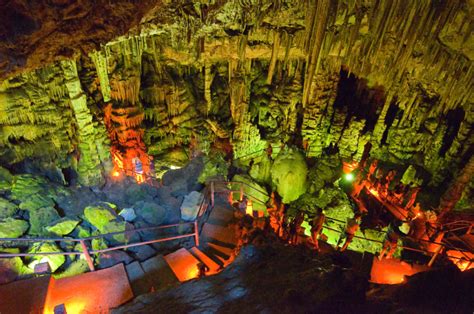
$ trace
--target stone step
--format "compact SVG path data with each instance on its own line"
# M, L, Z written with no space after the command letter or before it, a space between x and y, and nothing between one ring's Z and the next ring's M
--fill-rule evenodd
M208 270L206 271L206 275L210 275L218 273L221 268L221 266L213 260L207 255L197 247L192 247L189 251L204 264L206 265Z
M151 291L152 285L146 275L146 274L141 265L140 262L136 261L127 265L126 266L126 270L129 281L131 285L134 296L139 296L137 295L145 294Z
M170 287L175 285L179 282L178 279L162 255L159 255L140 263L142 268L145 273L146 278L150 285L150 290L155 291Z
M212 209L210 214L209 217L211 219L220 220L224 221L228 223L234 219L234 208L229 205L217 205L217 203L213 209Z
M235 246L237 242L234 226L222 227L224 226L215 225L210 223L206 223L202 229L201 236L206 239L215 240L219 241L223 244L227 244Z
M212 242L207 242L208 249L209 248L210 248L214 255L225 264L228 264L230 258L233 257L234 253L234 249L229 248Z
M175 275L179 281L183 282L199 277L199 265L201 262L185 248L182 248L178 250L165 256L164 258Z

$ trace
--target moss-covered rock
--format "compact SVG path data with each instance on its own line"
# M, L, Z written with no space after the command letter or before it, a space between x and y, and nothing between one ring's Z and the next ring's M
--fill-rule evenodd
M30 211L30 217L29 222L30 220L31 227L28 233L32 235L42 235L46 233L46 229L45 228L53 222L59 219L60 217L56 210L52 207L43 207L35 210Z
M45 207L50 207L54 206L54 201L50 198L42 195L36 194L26 197L28 198L24 200L19 204L20 209L24 210L33 211L40 208Z
M27 259L29 269L34 269L35 265L46 262L50 265L51 271L54 272L65 263L66 259L65 255L40 255L32 257ZM31 253L62 252L56 244L48 242L44 242L42 243L38 242L33 244L27 252Z
M244 183L243 188L244 194L252 200L254 210L266 211L267 209L266 204L269 200L269 196L265 188L258 184L253 179L246 175L235 175L232 180L232 181L236 182L240 182ZM232 184L231 189L238 191L240 190L240 184L236 183L237 184ZM234 193L234 198L236 201L239 197L238 193Z
M17 238L21 236L27 231L29 226L28 222L23 220L10 218L5 218L7 219L0 220L0 238Z
M60 236L66 235L72 232L77 225L79 224L80 220L76 218L66 217L65 217L53 222L48 226L47 225L46 230Z
M8 170L0 166L0 191L6 191L11 190L12 183L13 177Z
M117 232L121 232L121 234L113 235L106 238L108 242L124 243L128 241L128 239L127 235L123 233L126 229L127 222L123 221L111 221L103 227L100 231L104 234Z
M274 162L271 170L272 178L272 182L281 197L283 202L287 204L299 198L306 190L307 167L304 155L297 151L290 150L286 151L281 151Z
M88 222L99 230L103 230L106 225L111 221L118 217L113 213L111 209L110 209L105 206L100 205L98 206L89 206L84 209L84 217Z
M16 200L26 200L29 196L37 194L45 190L43 189L48 186L48 182L45 178L31 175L29 174L23 174L14 176L13 183L11 192L12 194L12 198Z
M1 197L0 198L0 219L8 218L13 216L17 211L18 210L18 206L15 204Z

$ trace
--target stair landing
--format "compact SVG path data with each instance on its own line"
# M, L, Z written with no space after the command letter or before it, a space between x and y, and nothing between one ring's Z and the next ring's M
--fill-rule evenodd
M164 257L166 261L178 279L178 280L182 282L193 279L199 277L199 267L200 261L195 257L187 250L184 247L178 250L165 256Z

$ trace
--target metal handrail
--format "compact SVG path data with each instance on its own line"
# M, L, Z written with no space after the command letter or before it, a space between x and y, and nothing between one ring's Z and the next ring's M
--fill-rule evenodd
M187 222L160 226L144 227L136 229L114 232L81 238L0 238L0 242L76 242L81 243L83 250L82 252L73 251L65 252L45 252L23 253L0 253L0 258L22 257L41 256L61 255L65 256L70 255L84 255L91 271L95 270L90 254L95 254L133 247L145 245L153 243L169 241L189 237L195 237L195 246L199 246L199 234L198 221L200 217L204 216L205 212L209 208L209 204L206 204L206 197L208 193L207 186L204 190L204 196L199 209L195 220L191 222ZM131 233L154 230L167 229L185 225L194 225L194 232L186 234L163 238L115 246L110 248L95 250L89 250L85 244L85 241L89 241L100 238L103 238L115 235L123 235Z

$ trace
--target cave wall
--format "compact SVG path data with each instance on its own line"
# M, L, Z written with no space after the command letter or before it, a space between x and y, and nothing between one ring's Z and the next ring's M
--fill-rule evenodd
M472 153L473 65L472 4L461 0L440 2L436 1L248 1L165 1L146 14L139 25L124 36L103 44L100 49L75 55L72 59L54 63L3 81L0 90L1 163L10 166L28 158L35 158L77 169L83 184L99 183L101 173L107 169L109 137L112 151L138 158L147 166L150 154L157 160L186 159L196 147L206 153L215 142L232 142L236 159L265 148L270 143L308 144L309 156L320 157L327 148L337 147L342 158L359 160L367 142L371 143L373 157L398 164L415 164L430 173L428 184L437 185L460 169Z

